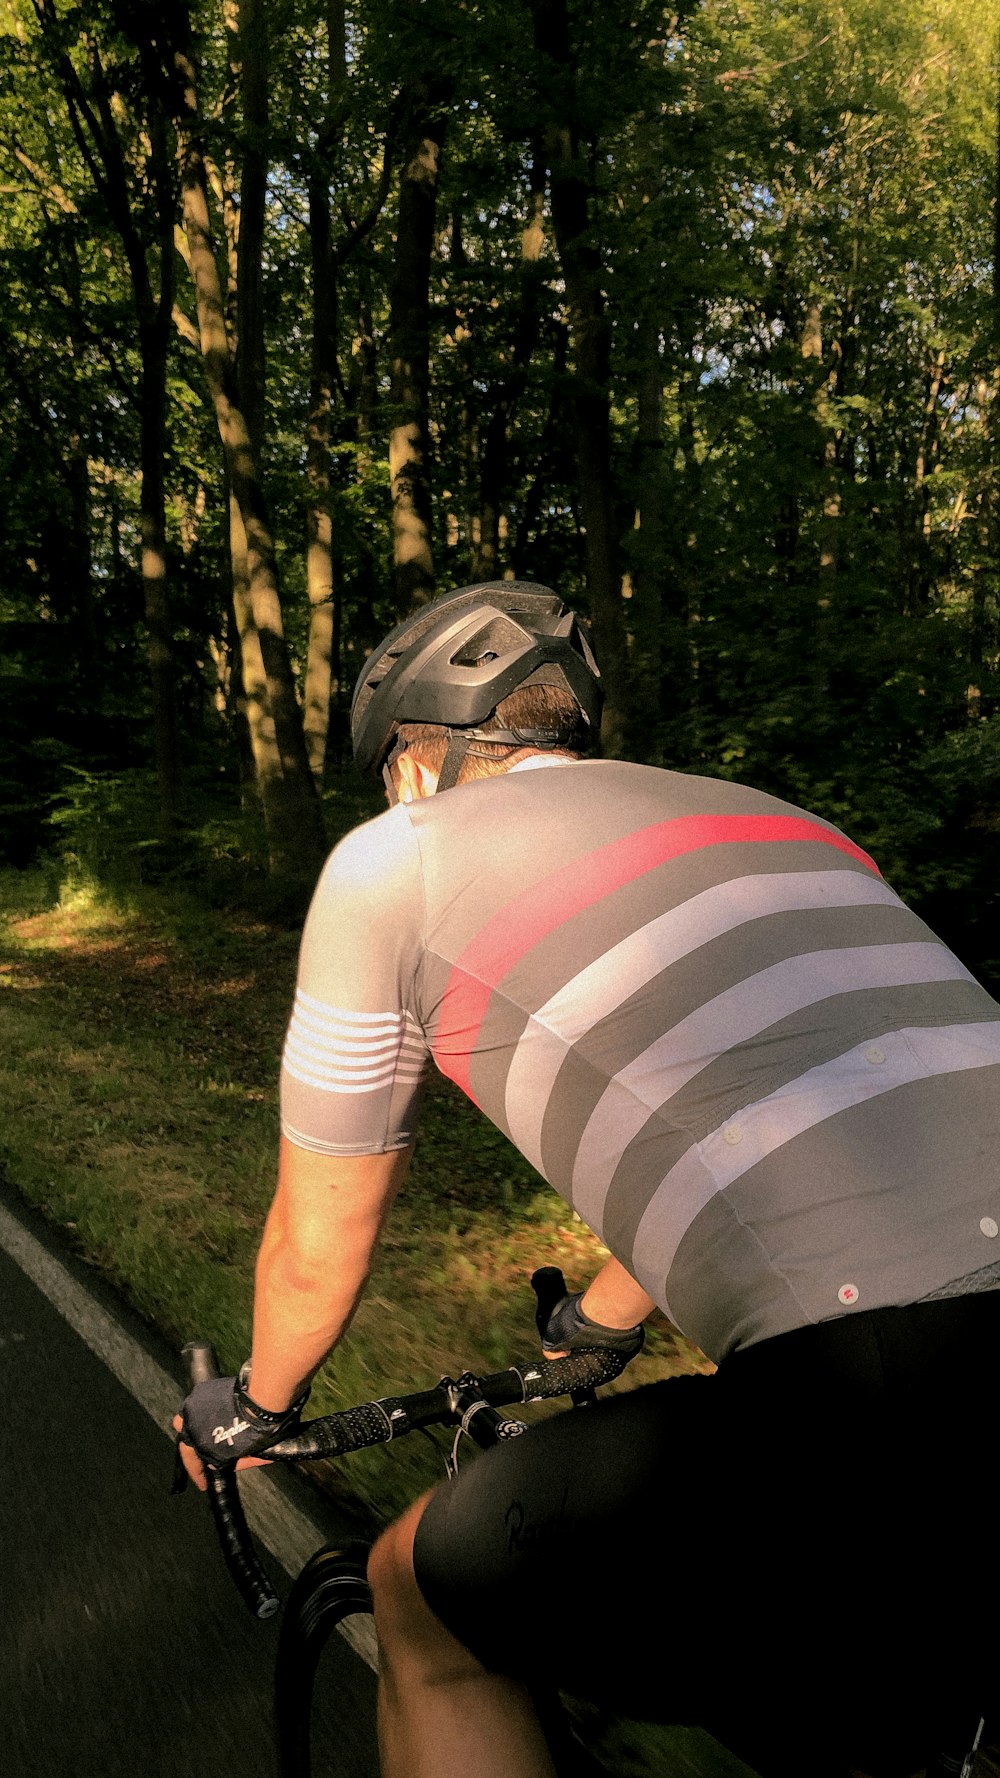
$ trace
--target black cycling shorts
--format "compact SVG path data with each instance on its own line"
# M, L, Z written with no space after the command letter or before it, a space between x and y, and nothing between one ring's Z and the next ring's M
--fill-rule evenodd
M733 1355L713 1377L683 1376L560 1414L477 1458L433 1496L418 1527L414 1555L418 1584L434 1612L488 1668L544 1682L634 1717L705 1724L753 1765L773 1743L776 1722L793 1747L787 1766L818 1773L816 1738L834 1762L849 1757L869 1771L911 1773L959 1716L997 1685L999 1667L993 1600L1000 1530L992 1445L1000 1340L1000 1291L862 1314L797 1331Z

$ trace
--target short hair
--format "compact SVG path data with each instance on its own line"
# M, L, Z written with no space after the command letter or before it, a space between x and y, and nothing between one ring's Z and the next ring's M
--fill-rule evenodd
M566 757L577 758L581 749L573 743L580 738L581 714L575 699L560 686L536 683L520 686L501 701L493 714L476 726L487 735L491 729L521 731L544 729L566 732L566 743L545 750ZM421 763L437 773L442 770L452 731L438 725L402 723L397 730L398 741ZM536 744L528 740L520 747L508 741L494 744L477 739L464 757L456 782L462 783L495 775L515 753L533 748Z

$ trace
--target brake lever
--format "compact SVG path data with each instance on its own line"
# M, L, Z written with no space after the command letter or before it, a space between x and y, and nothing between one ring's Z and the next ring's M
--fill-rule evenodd
M560 1268L553 1266L546 1266L535 1270L531 1278L531 1285L536 1297L535 1323L540 1339L544 1338L549 1319L558 1302L567 1294L564 1276Z
M536 1296L536 1306L535 1321L540 1339L544 1339L550 1316L557 1305L567 1293L564 1275L560 1268L552 1265L536 1269L531 1278L531 1284ZM570 1399L575 1407L585 1407L593 1404L597 1398L594 1388L587 1386L570 1391Z

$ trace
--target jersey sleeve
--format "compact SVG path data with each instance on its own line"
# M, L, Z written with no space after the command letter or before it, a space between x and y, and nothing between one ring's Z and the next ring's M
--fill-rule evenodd
M283 1053L281 1073L281 1126L291 1143L316 1152L340 1155L384 1153L407 1146L413 1138L428 1047L414 1008L414 982L422 950L424 903L417 841L405 807L399 806L348 835L331 854L313 897L303 933L295 999Z

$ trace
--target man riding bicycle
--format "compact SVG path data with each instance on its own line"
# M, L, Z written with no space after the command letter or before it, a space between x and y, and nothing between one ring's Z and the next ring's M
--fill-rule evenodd
M384 1778L549 1778L554 1769L530 1696L543 1683L663 1721L700 1721L765 1773L908 1778L988 1691L996 1659L991 1639L973 1626L977 1596L994 1574L992 1519L972 1451L999 1335L1000 1007L883 881L873 861L828 822L749 787L583 755L600 724L601 680L585 627L549 588L505 581L454 591L405 619L367 660L353 697L352 732L358 766L383 775L391 808L344 839L329 859L308 914L283 1066L279 1182L257 1262L253 1353L239 1378L199 1385L184 1406L187 1466L259 1454L294 1423L312 1376L348 1327L415 1138L422 1078L429 1059L466 1092L598 1234L612 1256L588 1290L557 1308L545 1337L550 1352L608 1342L637 1351L644 1318L658 1305L719 1365L716 1376L679 1378L619 1395L504 1444L413 1507L376 1545L370 1570L382 1653L380 1741Z

